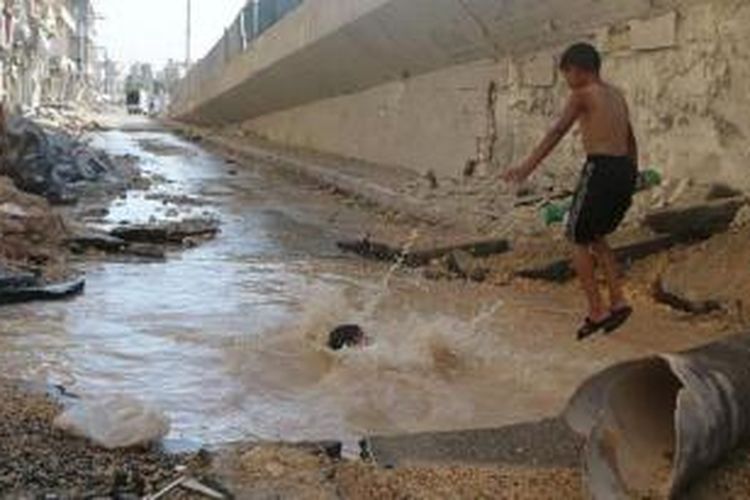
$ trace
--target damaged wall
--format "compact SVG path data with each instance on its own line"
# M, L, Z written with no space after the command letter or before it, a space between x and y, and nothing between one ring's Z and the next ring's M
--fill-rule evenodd
M556 56L562 45L539 52L493 60L488 59L403 79L354 94L328 99L247 121L242 127L276 141L384 163L403 165L421 171L431 169L443 175L459 175L473 160L497 168L518 160L539 139L560 108L567 92L556 72ZM750 76L750 4L743 1L719 0L711 2L684 2L665 13L661 9L657 16L619 22L594 30L590 37L606 54L605 77L625 90L633 110L633 119L642 147L642 164L663 170L670 177L687 175L701 179L719 179L750 190L750 143L746 140L750 133ZM576 140L569 139L547 163L547 172L568 174L578 169L582 153Z

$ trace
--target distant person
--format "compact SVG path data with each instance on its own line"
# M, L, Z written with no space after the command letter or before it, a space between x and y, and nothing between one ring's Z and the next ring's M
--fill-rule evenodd
M606 237L617 229L631 205L638 173L638 148L629 117L628 105L622 93L600 78L601 58L594 46L580 42L568 48L561 58L560 69L572 92L561 117L530 156L519 166L504 173L503 178L507 181L523 182L553 150L576 122L580 125L583 144L587 157L568 219L566 235L574 244L573 264L588 302L588 314L578 332L579 341L601 330L612 332L624 324L633 312L625 297L617 263ZM595 276L596 261L603 268L609 291L609 307L605 306Z

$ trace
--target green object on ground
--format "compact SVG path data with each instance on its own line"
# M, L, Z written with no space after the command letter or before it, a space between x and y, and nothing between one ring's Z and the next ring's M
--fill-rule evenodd
M662 177L660 173L654 169L645 169L639 172L638 181L638 190L644 190L652 188L661 184L662 182Z
M572 204L572 198L568 198L560 202L551 202L545 205L542 209L542 218L547 226L557 223L562 223Z

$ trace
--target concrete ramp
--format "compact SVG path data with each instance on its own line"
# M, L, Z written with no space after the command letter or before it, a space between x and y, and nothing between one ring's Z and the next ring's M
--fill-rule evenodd
M526 423L493 429L430 433L385 437L370 437L362 442L367 455L380 466L391 467L414 465L433 465L520 466L578 468L583 441L560 419L549 419L538 422Z

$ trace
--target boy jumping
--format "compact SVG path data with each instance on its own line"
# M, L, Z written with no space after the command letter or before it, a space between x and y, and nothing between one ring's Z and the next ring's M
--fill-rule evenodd
M572 92L561 117L530 156L518 167L507 171L502 177L507 181L520 182L527 178L552 151L575 123L579 123L587 158L568 219L567 236L575 245L573 263L588 301L588 315L578 332L579 341L601 330L612 332L624 324L633 312L625 297L616 259L605 237L614 232L622 221L632 202L638 171L638 148L629 117L628 105L621 92L600 78L601 58L596 48L583 42L567 49L561 58L560 69ZM609 307L605 307L595 276L596 261L601 267L606 277L610 300Z

